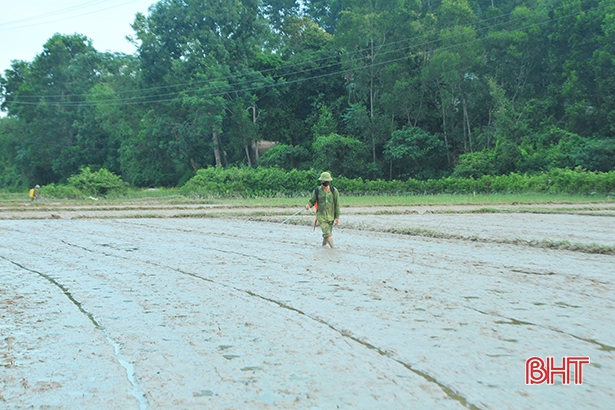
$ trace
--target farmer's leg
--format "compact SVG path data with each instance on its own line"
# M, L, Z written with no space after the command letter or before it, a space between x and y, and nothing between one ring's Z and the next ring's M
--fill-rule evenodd
M331 248L335 248L332 236L329 236L327 239L327 241L329 245Z
M331 238L332 234L333 223L328 221L319 221L321 227L323 239L322 246L326 246L327 243L329 243L329 239Z

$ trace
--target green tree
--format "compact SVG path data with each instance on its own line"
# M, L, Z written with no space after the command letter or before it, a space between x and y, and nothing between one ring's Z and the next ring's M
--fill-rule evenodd
M365 149L362 142L356 139L349 137L344 137L338 134L329 134L331 135L317 137L312 146L313 162L315 169L330 170L334 175L352 178L361 176L364 165L364 161L363 156Z
M257 98L243 89L257 89L269 82L249 65L254 57L262 53L259 42L266 28L256 0L217 2L162 0L151 9L148 18L138 15L133 26L140 44L138 54L143 70L144 87L156 92L149 97L150 107L145 122L130 149L123 151L127 155L133 152L134 160L128 161L137 169L151 167L151 156L158 158L159 169L153 175L166 175L164 184L177 183L178 178L209 165L224 166L234 159L238 161L249 144L246 138L254 138L250 133L239 132L247 117L243 113ZM151 154L140 150L152 150Z
M338 53L333 41L333 37L311 20L304 17L287 18L280 32L280 49L275 51L281 58L280 64L275 69L277 85L275 93L270 92L262 98L260 106L263 113L259 117L261 124L260 128L263 138L289 146L302 148L295 151L309 150L314 140L312 128L319 118L319 110L323 105L330 109L333 117L338 118L342 108L338 97L343 94L343 77L338 73L339 69ZM302 155L291 155L292 166L300 169L305 168L309 165L301 162Z
M259 160L259 164L266 167L277 167L289 171L298 167L296 164L307 164L310 160L310 152L305 148L301 146L292 146L285 144L277 144L268 150L267 150Z
M442 176L442 170L447 168L442 165L446 163L446 148L442 140L435 135L429 133L417 127L412 128L405 128L393 132L391 138L385 145L385 149L384 154L386 159L391 160L395 171L394 178L435 179Z
M24 122L16 118L0 118L0 187L5 187L11 189L24 189L28 187L28 178L19 165L18 159L23 153L21 142L26 135L26 131L23 126Z
M69 70L78 73L86 73L94 67L98 75L89 84L82 97L83 101L78 107L73 124L76 134L71 146L63 150L53 163L53 169L65 177L77 173L82 167L90 167L95 170L104 168L116 173L121 173L121 165L119 157L119 150L122 140L115 134L118 127L125 126L125 117L129 114L117 115L118 111L124 111L121 106L117 106L118 101L113 98L113 88L120 89L127 82L119 80L120 77L130 78L127 68L134 64L134 57L120 54L91 52L74 57ZM129 81L128 85L133 86Z
M487 97L482 78L485 69L483 57L484 53L476 29L470 24L475 22L476 17L467 0L459 1L443 0L439 8L436 26L438 30L438 48L431 52L431 57L423 67L422 74L424 85L429 91L427 98L431 99L440 115L441 122L440 129L448 154L448 162L450 166L456 157L463 153L472 152L476 147L475 141L481 118L480 113L484 107L479 103Z
M312 131L315 137L329 135L337 132L338 125L333 113L325 104L320 106L318 113L318 118L312 127Z
M15 116L25 123L26 134L19 160L32 181L42 184L61 180L70 176L62 160L70 155L78 134L76 123L79 119L79 108L83 101L84 94L97 82L98 54L92 45L90 40L81 35L72 35L68 36L56 34L44 44L42 53L36 56L32 63L14 62L11 69L7 70L4 82L5 91L3 107L8 110L10 116Z
M101 82L92 87L86 95L87 106L82 111L82 120L78 122L79 130L79 137L83 151L92 151L100 153L97 157L92 155L95 160L81 162L81 166L90 166L94 169L105 168L115 173L123 176L126 181L138 184L138 179L133 178L136 165L133 161L132 147L143 124L142 119L147 111L146 106L142 105L142 93L139 86L140 76L140 69L139 62L135 57L118 54L112 55L104 54L101 69ZM96 122L108 136L107 140L99 138L102 134L98 133L90 134L86 132Z
M548 57L551 74L556 76L552 82L552 92L556 93L553 99L557 102L558 116L566 121L568 130L583 136L591 136L599 126L597 122L601 121L600 117L596 115L596 101L595 96L597 92L592 64L592 55L597 46L597 41L599 37L600 25L596 20L597 16L585 12L583 8L595 6L598 1L594 0L583 1L579 0L562 0L558 7L554 8L551 14L554 21L550 28L549 38L550 44Z
M394 85L383 78L395 78L405 67L388 64L393 61L403 61L408 54L405 48L408 38L416 33L416 27L411 23L417 20L420 2L411 0L399 0L387 2L371 0L353 0L342 10L336 31L336 41L344 52L344 67L346 71L346 86L351 113L345 117L345 122L355 129L363 128L364 132L362 139L370 147L373 165L380 161L384 142L390 137L390 129L396 127L391 120L391 114L384 109L396 103L386 105L380 98ZM361 116L352 114L353 106L365 106L369 120L365 128ZM395 73L386 73L391 67L400 67Z
M344 0L307 0L303 2L307 7L307 15L316 22L321 27L329 33L334 35L338 23L341 17L341 14L344 8Z
M524 111L516 109L509 98L507 98L503 89L497 85L492 78L489 82L491 90L491 95L495 102L494 114L494 126L495 154L492 158L496 161L495 168L497 173L504 174L514 171L520 156L520 151L519 146L522 140L528 135L527 122L524 116Z

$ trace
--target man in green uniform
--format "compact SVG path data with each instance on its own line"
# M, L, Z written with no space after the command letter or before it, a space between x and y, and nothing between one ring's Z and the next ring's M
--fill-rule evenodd
M323 237L322 247L328 244L332 249L334 247L332 236L333 225L338 225L340 213L339 196L338 190L330 185L332 178L330 172L323 172L319 178L320 186L314 190L311 198L306 206L308 210L314 205L316 208L317 219L322 231Z

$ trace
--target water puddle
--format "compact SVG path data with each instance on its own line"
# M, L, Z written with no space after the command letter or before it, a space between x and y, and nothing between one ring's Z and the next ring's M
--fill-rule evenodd
M139 248L138 247L134 247L130 245L125 245L103 244L99 244L99 246L111 248L111 249L123 251L128 252L133 252L139 250Z
M555 302L555 305L559 307L566 308L581 308L581 306L573 305L568 304L563 302Z
M247 367L241 368L241 371L259 371L264 369L262 367L254 366L252 367Z
M132 395L138 400L140 409L142 410L146 410L148 406L148 403L143 392L140 389L138 382L135 377L135 370L134 366L131 362L124 358L121 352L121 346L119 343L112 339L103 331L103 333L108 341L114 348L116 358L121 365L125 368L127 376L129 381L133 387Z
M529 322L520 321L515 319L508 319L508 321L500 320L495 322L495 323L500 324L514 325L516 326L521 325L526 325L531 326L535 325Z
M195 397L210 397L214 395L213 391L209 390L203 390L199 392L194 392L193 395Z
M481 381L478 381L476 382L482 385L484 385L490 388L499 388L499 386L491 384L486 384Z
M552 272L536 272L520 270L516 269L512 269L512 272L525 274L530 275L547 276L556 275L556 273Z

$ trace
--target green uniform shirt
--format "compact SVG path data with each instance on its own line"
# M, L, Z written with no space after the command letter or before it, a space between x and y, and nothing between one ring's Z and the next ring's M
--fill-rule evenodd
M337 189L332 186L328 193L321 187L318 188L318 204L317 217L319 221L325 221L331 223L340 216L339 193ZM313 191L312 196L309 202L311 208L316 202L316 191Z

